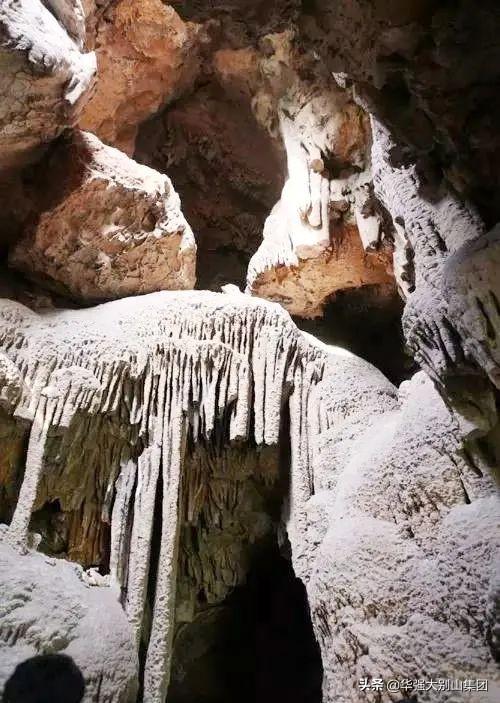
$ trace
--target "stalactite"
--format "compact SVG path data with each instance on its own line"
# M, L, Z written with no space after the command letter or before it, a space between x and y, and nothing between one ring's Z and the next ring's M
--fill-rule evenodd
M261 446L278 444L283 405L289 400L292 423L292 490L303 499L312 492L312 477L308 462L308 399L312 388L320 381L326 357L324 352L308 344L283 310L273 304L257 302L243 296L231 300L214 294L160 294L103 305L90 311L56 312L38 316L12 301L4 304L0 318L0 342L10 362L18 369L24 384L14 415L33 420L24 479L9 535L11 542L24 549L41 478L49 482L47 460L48 435L55 428L68 428L76 417L103 415L114 419L128 438L129 456L115 446L101 457L103 481L103 518L111 523L110 573L112 586L118 591L134 632L137 649L143 637L149 635L144 670L144 694L148 701L162 703L168 683L175 610L176 573L179 531L179 487L188 427L194 441L209 440L227 418L227 441L250 440ZM152 568L154 521L160 519L160 530L150 631L145 613ZM77 433L69 441L85 444L90 439ZM217 510L217 498L210 509Z

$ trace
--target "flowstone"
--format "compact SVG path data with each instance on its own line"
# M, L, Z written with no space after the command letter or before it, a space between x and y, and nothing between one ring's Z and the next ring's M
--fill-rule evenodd
M290 541L294 571L305 585L316 635L324 658L324 700L362 701L356 678L366 675L421 676L429 674L489 678L494 691L494 665L488 643L495 619L493 560L500 532L499 502L486 465L473 464L464 447L463 431L423 372L398 390L370 364L300 332L280 306L240 295L184 292L164 292L105 304L89 310L36 313L10 300L1 303L0 342L7 361L2 366L7 397L14 398L13 415L31 424L25 473L14 514L4 539L17 550L25 553L31 540L30 524L41 495L58 500L58 484L65 487L60 506L85 476L97 492L84 498L99 506L97 531L109 529L109 588L122 605L132 628L131 638L142 659L144 700L164 702L171 668L172 640L179 616L189 620L193 592L203 588L206 601L220 602L246 575L237 541L224 547L218 527L230 534L226 516L232 504L241 526L247 521L255 535L264 536L270 527L251 518L237 501L249 488L244 479L273 482L273 464L266 461L259 467L248 448L238 455L238 445L272 450L288 431L290 450L288 485L280 519ZM181 539L182 524L208 526L197 534L198 551ZM92 447L110 447L92 463L75 461ZM474 569L464 556L469 549L476 555Z

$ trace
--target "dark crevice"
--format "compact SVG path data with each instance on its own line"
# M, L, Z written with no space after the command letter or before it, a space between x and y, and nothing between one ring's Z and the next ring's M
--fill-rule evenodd
M180 495L180 556L177 573L177 619L167 703L269 703L283 700L289 703L319 703L322 699L322 664L319 648L314 634L305 587L293 572L290 544L284 529L288 507L287 500L290 490L290 424L287 393L284 393L279 447L258 448L250 441L247 447L228 444L227 432L216 432L210 440L196 440L189 434ZM196 514L189 513L187 506L202 489L205 497ZM222 484L226 484L231 508L224 503ZM227 588L229 581L238 570L237 584ZM189 610L190 592L195 602L194 609ZM219 496L213 504L214 491Z
M401 323L401 318L404 307L404 303L395 292L393 296L380 295L374 286L365 286L360 288L346 289L335 294L325 308L323 318L312 320L294 319L295 323L302 329L312 334L327 344L342 347L371 363L384 373L396 385L409 378L416 372L417 366L406 348Z
M277 544L269 544L255 556L244 585L234 590L222 605L206 610L197 620L183 627L176 641L172 678L166 703L265 703L284 701L291 703L320 703L323 672L319 647L314 636L305 587L295 575L290 561L281 556ZM192 646L200 646L200 639L206 644L200 656L189 661L187 653Z
M161 545L163 513L163 485L162 466L160 465L158 480L156 491L152 530L151 549L149 561L149 570L146 600L143 613L143 624L139 649L139 690L137 698L138 703L147 702L144 698L144 670L151 629L152 614L154 607L157 578Z

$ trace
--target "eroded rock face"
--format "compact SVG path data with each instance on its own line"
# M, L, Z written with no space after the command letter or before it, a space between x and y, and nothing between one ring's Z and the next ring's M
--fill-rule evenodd
M291 246L287 225L289 221L280 202L266 222L264 233L264 241L256 255L252 258L248 275L248 290L254 295L280 303L293 315L304 318L320 317L328 300L337 292L365 286L378 286L377 296L387 296L388 302L395 295L394 280L391 274L390 252L384 257L364 252L356 225L332 227L331 239L310 257L300 257Z
M210 442L194 444L187 450L180 491L180 545L176 600L176 626L192 622L200 613L223 602L237 586L244 586L254 554L275 536L280 520L280 507L284 482L280 480L279 451L277 447L253 447L221 446L215 437Z
M500 508L494 479L500 462L498 413L500 308L498 215L497 140L489 126L499 65L495 4L428 0L308 2L204 2L50 0L4 4L10 33L5 45L7 109L16 104L11 137L6 125L5 164L16 165L74 120L87 94L83 47L97 47L100 74L95 95L81 119L99 136L174 177L201 243L200 284L239 283L264 229L264 241L250 263L248 293L278 301L278 305L225 288L227 293L161 292L81 310L60 310L18 281L23 302L0 301L0 519L11 523L0 532L2 683L19 661L39 650L58 648L72 655L86 677L88 703L135 702L138 676L146 703L165 703L173 667L173 701L185 703L224 689L208 650L218 652L220 628L233 638L235 594L251 580L252 561L263 547L276 553L308 598L314 631L323 656L323 703L365 703L359 679L489 679L487 702L498 699L499 584ZM57 141L45 162L0 189L2 226L9 241L31 221L11 253L11 263L77 303L194 285L194 240L169 179L82 131ZM332 294L331 340L339 333L338 311L351 315L347 298L396 307L393 271L406 303L402 326L421 371L398 389L370 364L298 331L284 308L301 317L319 316ZM287 688L259 689L261 700L290 700ZM21 50L27 13L34 22L32 52ZM384 369L398 380L409 377L386 356ZM276 590L270 617L289 606ZM307 702L319 699L317 668ZM460 703L454 691L439 692L445 703ZM377 703L391 703L391 694L374 692ZM355 348L368 357L361 332ZM57 561L29 551L33 544Z
M133 154L137 129L140 123L152 115L162 106L176 98L193 85L199 71L200 55L198 45L204 40L199 35L199 26L183 21L172 7L158 0L120 0L110 4L98 21L95 44L98 68L98 78L96 88L79 121L80 128L93 132L106 143L118 147L129 155Z
M141 127L137 142L136 159L160 171L169 173L182 198L184 212L196 234L199 250L198 287L219 290L220 286L227 283L243 286L249 259L259 246L264 221L280 190L284 168L281 149L257 121L252 113L249 102L213 83L199 89L192 95L178 102L159 117Z
M414 287L408 298L403 317L403 325L407 341L417 361L444 391L462 419L465 427L489 427L496 415L493 386L498 388L495 333L491 333L498 321L498 315L494 301L500 297L498 277L487 273L484 254L494 262L498 236L493 232L486 234L484 223L471 203L464 203L443 183L435 192L435 198L427 198L421 193L424 187L416 160L400 163L396 144L389 130L373 118L373 158L375 191L393 217L396 227L396 255L407 241L413 253ZM477 259L483 259L484 273L477 275ZM468 322L464 326L464 314Z
M357 94L368 109L390 128L400 149L410 146L416 150L428 185L445 177L464 198L472 199L490 227L499 219L498 194L500 185L497 166L500 143L493 121L499 107L497 87L500 73L498 30L500 11L498 4L491 0L479 4L466 0L448 5L430 0L391 1L343 0L333 3L321 0L307 8L302 18L302 35L333 71L355 81Z
M193 288L195 280L195 244L192 232L181 212L179 199L168 177L136 163L117 150L106 146L90 133L76 132L56 146L47 162L41 166L40 178L46 178L47 171L51 173L50 181L40 186L38 218L10 252L10 265L77 300L88 301L120 297L134 293L144 293L160 289L176 289Z
M361 370L364 391L358 394L360 376L345 367L346 375L337 374L335 382L317 388L328 408L329 422L322 424L312 446L316 493L304 505L299 530L291 530L296 572L306 581L316 634L323 652L324 680L324 701L363 701L366 695L345 682L390 675L398 680L420 678L417 662L425 661L445 677L455 676L454 672L470 671L472 677L491 679L489 701L494 699L499 683L489 644L475 613L493 611L497 545L500 538L500 507L491 475L485 465L471 465L462 450L460 427L422 371L401 386L397 398L380 376L365 377L366 370ZM459 700L453 692L443 693L444 701ZM488 542L488 525L495 525L493 542ZM381 694L381 701L391 700L387 692Z
M43 0L43 4L48 8L71 37L80 47L86 45L86 15L90 14L95 7L95 0Z
M486 234L497 218L498 178L491 174L492 160L498 152L497 138L484 138L498 99L498 41L490 34L498 24L498 5L488 2L477 6L467 0L448 7L425 1L398 4L360 0L356 2L318 3L307 9L301 25L301 39L320 56L342 85L353 85L357 101L371 113L373 140L372 157L374 192L390 214L394 225L395 271L400 287L408 297L404 318L405 337L419 364L439 383L467 426L486 426L491 423L495 392L486 377L498 388L493 358L496 353L491 329L497 314L491 302L498 298L497 277L475 281L472 271L475 266L474 241L495 257L494 235ZM472 340L463 324L464 309L474 332ZM480 302L470 307L473 298Z
M320 377L323 361L321 352L309 346L281 307L239 295L233 298L221 294L166 292L119 301L90 310L53 312L43 317L16 303L4 301L2 308L2 339L10 360L37 359L27 370L25 389L14 413L33 422L26 457L27 469L6 538L21 551L29 541L30 524L40 496L49 491L54 500L64 485L74 487L60 499L64 507L71 496L77 501L87 492L80 482L89 480L100 509L97 530L110 523L110 578L120 591L138 648L142 637L147 648L144 687L148 700L163 702L168 682L175 611L177 556L179 545L179 490L186 449L186 436L190 430L194 441L204 441L217 434L228 442L254 441L258 445L276 445L280 435L282 406L289 400L294 429L292 436L294 461L307 462L306 424L301 418L309 391ZM204 578L215 596L242 575L234 566L223 569L225 558L215 571L215 583L209 572ZM216 480L214 500L194 507L193 519L197 519L198 508L213 515L214 529L224 513L224 491L217 496ZM17 348L17 332L24 327L34 346ZM81 456L96 457L89 472L81 472ZM87 521L81 520L73 537L86 537ZM308 491L309 480L307 468L296 491ZM104 422L101 434L85 422ZM227 492L229 500L237 487L236 482ZM102 313L108 323L102 328ZM116 444L117 437L127 441Z
M327 299L338 291L369 285L379 285L391 295L391 227L378 210L371 181L369 149L370 132L366 117L347 92L337 87L329 75L324 75L311 59L304 58L298 50L296 37L287 32L269 38L267 54L260 64L268 90L259 86L253 98L255 112L271 128L277 120L287 155L287 176L280 200L273 209L265 224L262 244L250 263L247 278L247 292L281 302L293 314L303 317L320 316Z
M38 0L6 0L0 10L0 171L17 168L34 159L42 146L47 144L65 128L75 122L83 105L89 94L96 70L94 53L84 53L79 44L69 36L53 14Z

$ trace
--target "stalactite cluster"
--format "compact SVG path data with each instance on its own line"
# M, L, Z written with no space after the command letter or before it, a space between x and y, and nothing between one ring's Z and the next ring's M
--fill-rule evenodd
M126 442L114 444L108 455L101 452L95 464L97 482L107 480L100 519L110 522L111 536L109 564L111 585L119 590L138 645L143 633L155 510L161 512L160 542L151 625L144 674L144 689L150 701L162 701L168 681L169 659L173 624L179 528L178 507L179 484L188 430L197 441L221 431L218 422L227 417L227 441L249 440L269 446L278 443L282 408L290 401L297 477L311 477L307 448L307 409L310 390L321 378L325 355L306 344L281 308L268 304L250 304L242 297L228 304L225 297L210 294L186 295L163 294L115 303L109 313L109 326L102 328L102 307L80 312L57 312L39 316L15 303L5 305L2 316L1 342L6 354L19 371L22 390L14 415L31 421L25 475L7 537L12 546L27 548L30 522L43 478L56 495L62 476L47 474L49 435L56 430L67 430L66 457L79 451L81 457L89 436L81 431L89 427L87 417L109 417L126 434ZM65 462L61 491L69 481L77 489L82 462ZM197 482L194 458L184 480ZM297 490L311 490L310 478ZM196 510L195 505L187 510L191 517Z
M392 703L399 701L462 703L467 685L479 703L499 700L500 584L499 420L500 252L497 112L500 57L498 2L410 0L225 0L0 0L0 695L12 700L19 685L52 698L50 664L65 662L85 689L83 703L262 703Z

